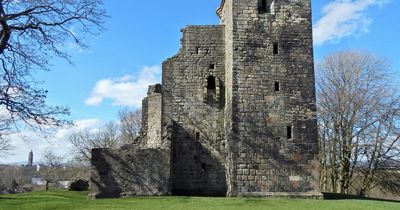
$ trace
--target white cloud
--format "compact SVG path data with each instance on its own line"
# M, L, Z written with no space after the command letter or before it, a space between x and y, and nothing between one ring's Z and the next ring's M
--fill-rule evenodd
M138 76L130 75L126 75L120 78L103 79L98 81L95 86L90 97L84 101L87 106L97 106L101 105L104 100L108 99L112 100L112 105L117 106L131 106L140 107L142 99L146 96L148 86L159 82L160 80L161 68L158 66L146 66L139 72Z
M25 131L18 133L5 136L5 138L10 139L10 142L13 148L10 155L0 161L3 163L13 163L28 160L28 155L29 151L33 150L34 156L34 162L38 162L41 158L41 154L46 151L52 151L60 155L64 156L67 160L72 158L72 145L69 143L68 138L72 133L82 130L95 130L102 126L103 122L98 119L86 119L75 121L75 126L68 128L64 128L57 130L55 134L46 138L35 133L30 131Z
M314 26L314 43L317 45L321 45L327 42L332 41L336 41L344 37L351 36L357 36L364 33L369 33L369 26L372 21L366 14L367 9L374 6L381 6L384 4L389 2L391 0L335 0L324 6L322 11L323 15L317 22Z

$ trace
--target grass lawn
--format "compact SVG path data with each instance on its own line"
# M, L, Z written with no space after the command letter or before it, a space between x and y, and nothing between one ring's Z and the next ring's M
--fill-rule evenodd
M191 197L153 197L120 199L109 199L87 200L87 192L50 191L48 192L38 192L14 195L0 196L0 210L47 210L51 209L80 210L102 210L131 209L145 210L148 209L161 209L182 210L201 209L220 210L224 209L231 210L240 210L249 209L253 210L264 209L268 210L272 209L283 210L400 210L400 203L392 202L357 200L342 200L330 201L290 199L257 199L235 198L213 198Z

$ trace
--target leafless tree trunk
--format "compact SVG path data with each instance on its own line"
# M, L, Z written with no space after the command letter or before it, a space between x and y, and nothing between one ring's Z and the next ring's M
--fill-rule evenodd
M4 138L0 136L0 157L8 154L6 153L12 148L9 140Z
M326 189L328 177L330 178L330 187L333 192L348 193L353 183L356 172L363 171L363 186L358 190L360 195L365 195L371 188L377 170L387 161L398 157L399 119L399 96L391 85L387 63L382 59L371 54L360 52L339 52L325 58L324 62L318 68L318 79L317 90L318 96L321 154L321 164L323 172L321 178L321 189Z
M12 148L11 143L10 145L10 140L6 138L6 135L9 130L11 125L10 124L12 123L7 112L5 110L1 110L1 105L0 107L0 157L5 156L7 156Z
M377 111L378 117L375 123L367 129L361 136L366 140L363 149L362 158L365 159L365 165L360 169L362 174L361 181L362 185L358 191L358 194L365 197L369 191L375 187L377 183L377 179L380 179L382 174L382 170L389 169L392 167L400 164L398 160L400 156L400 126L395 124L400 123L400 100L397 98L390 98L386 100L389 103L379 104L383 107L377 107ZM395 172L391 172L391 175L398 176Z

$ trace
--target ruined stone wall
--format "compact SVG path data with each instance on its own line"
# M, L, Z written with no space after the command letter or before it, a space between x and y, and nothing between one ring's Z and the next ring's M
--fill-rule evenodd
M309 0L275 0L268 12L259 13L259 0L226 0L222 17L222 21L227 29L228 37L232 37L232 49L227 54L226 78L233 78L231 83L232 87L226 89L232 99L230 106L224 110L233 112L232 117L225 120L232 120L231 126L226 122L226 128L231 130L229 142L229 151L231 155L230 173L231 185L231 195L277 195L290 192L294 194L307 192L311 195L318 192L318 151L316 117L311 20L311 8ZM228 60L232 60L232 67Z
M145 113L144 113L147 123L146 127L147 131L147 137L145 142L141 142L142 144L142 148L162 148L164 143L170 144L162 141L162 121L161 123L162 115L162 89L161 85L157 84L149 87L148 95L144 101L148 102L147 103Z
M189 26L183 30L182 46L178 54L163 63L163 97L164 125L173 123L172 158L172 167L173 185L172 192L177 195L225 195L226 191L224 160L224 148L223 109L225 101L224 48L224 26Z
M126 145L119 149L93 149L91 161L92 166L91 181L91 197L98 198L130 196L157 195L171 195L171 165L170 161L171 153L170 149L171 145L169 136L162 136L162 86L158 84L149 87L148 96L142 100L143 110L141 134L138 140L140 144L130 145Z
M92 165L91 184L91 192L89 196L95 198L106 198L153 195L170 195L170 149L141 149L130 146L118 150L106 149L96 149L92 150L92 157L91 161Z
M142 105L141 110L142 108L142 114L141 125L139 133L140 136L147 136L148 126L148 104L147 97L145 97L142 101Z

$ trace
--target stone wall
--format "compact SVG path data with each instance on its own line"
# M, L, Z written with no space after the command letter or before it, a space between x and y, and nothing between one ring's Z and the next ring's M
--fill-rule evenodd
M165 142L162 141L162 120L161 122L162 116L162 86L159 84L149 87L148 95L144 101L148 104L146 106L146 110L141 110L147 124L145 128L147 130L146 135L146 141L142 141L142 148L161 148Z
M232 197L232 193L237 191L234 181L234 172L233 161L234 155L232 151L234 151L232 141L233 137L232 126L234 113L232 111L233 103L233 90L237 87L234 79L233 64L234 66L233 55L233 26L234 28L232 10L233 2L231 1L226 1L222 0L221 6L223 6L223 10L217 12L220 16L221 20L221 24L225 27L225 72L226 94L226 102L224 110L224 126L226 142L225 148L226 158L226 163L225 165L227 181L227 195Z
M290 193L301 194L309 193L318 195L318 149L315 98L312 42L311 9L310 0L275 0L271 12L259 13L259 0L226 0L222 12L222 21L227 29L225 36L232 40L232 49L227 48L226 78L233 78L231 84L227 91L232 99L224 110L232 112L231 123L226 122L226 130L231 129L229 139L230 167L231 190L230 195L246 196L251 195L277 195ZM225 42L230 44L231 40Z
M171 194L171 166L170 159L171 155L170 144L171 140L169 136L162 136L162 127L161 122L162 116L162 86L158 84L149 87L148 95L143 100L141 135L138 140L139 144L131 145L126 145L119 149L93 149L91 161L92 167L91 182L91 192L90 196L94 198L119 197L124 196L161 195L167 195ZM164 128L168 129L168 125Z
M134 146L132 146L117 150L105 149L96 149L92 150L92 171L90 183L91 183L91 193L89 196L93 198L110 198L135 196L164 195L170 195L170 150L166 149L139 149Z
M172 171L173 177L172 192L177 195L225 195L226 189L224 147L225 141L223 125L223 108L225 103L224 46L224 26L189 26L183 30L182 46L178 54L163 64L163 98L164 124L170 121L174 124L174 132L172 144Z

